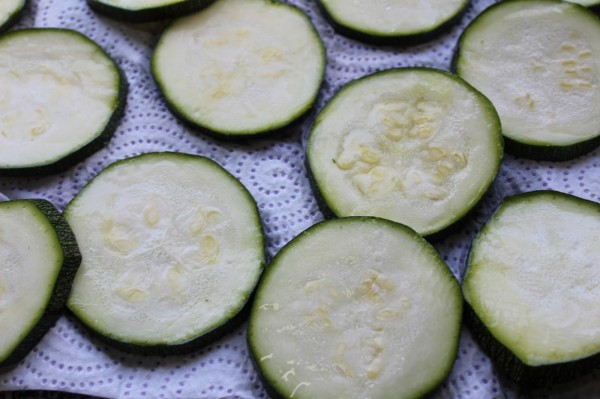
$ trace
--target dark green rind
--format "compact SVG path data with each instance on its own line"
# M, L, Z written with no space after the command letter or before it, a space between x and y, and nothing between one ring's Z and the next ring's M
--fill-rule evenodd
M20 8L16 9L4 22L0 24L0 34L1 34L7 31L18 21L22 14L27 4L27 0L25 0Z
M157 53L161 44L161 38L158 42L151 57L150 64L151 73L155 82L158 86L166 105L170 112L191 128L196 129L200 132L209 136L222 140L240 142L257 138L269 138L283 134L287 132L301 122L302 118L308 115L313 108L320 92L320 88L325 78L327 59L326 49L320 36L313 24L303 11L296 7L290 4L282 3L277 0L264 0L265 2L288 8L302 15L307 21L320 47L322 71L319 84L316 89L312 98L307 102L305 106L296 113L288 118L265 128L257 130L243 130L237 131L218 130L191 117L184 112L181 106L168 95L168 91L160 77L157 71L156 62ZM163 33L169 29L168 25Z
M455 14L446 20L428 30L415 31L411 33L393 34L388 35L378 32L367 30L359 30L341 22L328 10L321 0L317 2L322 14L328 22L334 29L338 33L349 38L373 45L416 45L433 39L441 35L446 32L456 24L464 15L470 3L470 0L465 1L460 10Z
M101 47L86 36L78 32L67 29L59 28L31 28L9 32L4 36L0 40L6 36L14 34L19 34L23 32L38 31L43 34L43 31L66 31L78 35L84 40L92 44L109 59L113 61L113 65L119 77L117 98L113 108L112 114L104 126L100 128L99 134L88 143L59 159L51 163L31 166L32 167L4 168L0 167L0 176L5 176L9 177L18 176L35 176L57 174L63 172L103 148L109 143L113 136L125 111L128 91L128 83L125 74L113 59Z
M595 355L575 361L542 366L530 366L524 363L492 335L467 302L464 304L464 316L465 324L472 333L481 348L500 369L508 377L524 389L534 389L546 387L556 384L573 380L590 373L600 366L600 353Z
M566 145L539 144L529 143L525 140L520 140L504 135L505 145L506 152L517 157L541 161L546 161L561 162L575 159L592 151L600 145L600 131L596 136L588 140ZM476 26L482 16L505 3L523 1L521 0L503 0L490 6L480 14L464 29L459 38L452 59L451 66L451 70L459 76L461 76L460 67L460 59L462 44L465 39L469 34L469 30L472 26ZM600 14L600 5L594 6L588 8L576 3L568 3L571 5L585 11L594 11L597 15ZM544 0L550 3L565 3L565 1L559 0ZM598 22L600 25L600 18Z
M500 369L504 374L524 389L535 389L547 387L560 383L567 382L582 377L600 367L600 353L593 354L588 357L566 362L537 366L531 366L525 363L491 333L483 323L470 303L465 299L463 316L465 324L469 329L481 348ZM600 215L600 204L564 193L550 190L540 190L519 194L505 198L503 204L541 195L552 195L563 199L597 207ZM482 228L482 232L486 229L487 223ZM491 215L490 220L495 216Z
M0 363L0 369L7 369L13 367L21 360L34 348L63 313L67 299L70 293L72 283L81 262L81 254L75 237L69 225L58 210L48 201L41 199L34 199L30 200L16 200L10 202L27 201L33 204L38 210L42 212L54 228L63 253L63 263L56 277L53 290L46 308L36 323L15 348L11 354Z
M374 73L360 78L350 82L341 88L330 100L330 102L337 96L343 94L344 90L349 87L358 82L380 74L402 71L420 70L440 73L462 83L477 93L480 99L485 102L487 108L494 114L498 128L497 131L499 148L498 146L497 172L493 179L489 183L488 187L484 189L476 202L461 215L445 227L437 231L422 235L430 241L441 240L464 225L468 218L476 209L483 199L485 194L493 184L497 177L503 158L505 143L502 133L499 118L492 104L484 95L461 78L448 72L431 68L423 67L405 67L401 68L395 68ZM309 156L311 144L309 139L306 150L305 165L309 182L318 206L325 219L341 217L345 217L330 204L322 193L317 180L310 165ZM311 130L311 134L315 127L319 122L319 116L318 114ZM326 110L328 103L321 109L321 113Z
M66 304L66 308L70 316L84 327L97 339L113 347L128 353L151 356L158 355L183 355L195 351L220 338L237 327L247 319L254 296L256 290L253 290L240 302L241 306L237 312L231 314L220 324L213 326L198 336L187 341L170 344L158 344L135 341L128 341L107 332L95 329L91 324L87 322L85 317ZM264 238L264 231L258 207L250 192L235 177L213 160L202 156L182 153L168 152L158 152L154 153L147 153L130 158L119 160L109 165L96 176L100 175L105 171L134 159L145 157L173 157L191 159L196 159L202 162L206 162L219 168L237 184L253 206L260 230L261 247L263 248L263 260L259 266L262 274L265 268L265 252L266 244ZM71 205L77 197L77 195L66 207L64 214L68 215ZM80 194L92 183L93 178L81 189ZM260 274L255 287L260 279Z
M454 281L457 286L457 296L461 296L459 283L439 254L426 239L421 236L408 226L389 220L375 217L365 216L352 216L331 220L321 221L308 228L282 247L272 260L263 274L255 292L255 297L259 298L262 287L266 284L270 274L274 267L278 267L277 260L295 244L296 240L312 235L314 231L319 229L323 225L331 223L350 223L354 222L371 223L383 223L413 235L416 240L421 242L438 260L438 264L445 267L439 269L442 273L446 273L449 280ZM259 365L258 359L260 356L254 344L253 333L253 326L255 322L252 316L256 311L258 301L255 300L252 305L247 331L246 339L249 350L250 360L253 365L258 377L270 398L275 399L292 399L291 397L287 397L278 390L273 378L268 375ZM445 371L440 372L440 378L431 382L430 388L426 388L421 392L415 393L414 397L402 398L403 399L412 399L427 398L434 393L445 380L450 373L454 362L451 362ZM463 301L458 300L459 307L459 317L457 331L454 341L455 342L453 359L455 359L458 351L460 332L460 326L462 325L463 309ZM398 398L388 398L391 399L400 399Z
M88 6L93 10L98 13L117 20L136 23L153 22L175 18L183 16L201 10L214 2L216 0L185 0L178 3L148 8L144 8L135 10L117 7L105 3L100 0L87 0Z

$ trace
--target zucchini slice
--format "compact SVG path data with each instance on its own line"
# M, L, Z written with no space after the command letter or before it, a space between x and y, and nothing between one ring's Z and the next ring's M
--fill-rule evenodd
M383 219L364 217L351 217L330 220L313 226L290 242L276 255L260 283L251 312L247 338L252 357L273 398L369 398L374 399L397 398L417 398L432 390L446 378L455 360L462 316L462 296L458 282L432 246L408 227Z
M117 65L100 47L84 35L72 30L51 28L32 28L10 32L0 37L0 112L0 174L9 175L48 174L62 171L104 146L110 139L123 110L126 92L126 82Z
M21 14L26 4L26 0L2 0L0 3L0 33L6 31L18 18Z
M224 333L239 320L262 271L264 263L264 248L262 228L255 202L240 182L213 161L199 156L171 153L150 153L116 162L97 175L67 206L65 214L80 244L83 261L74 283L68 306L81 321L102 337L121 349L144 353L185 353Z
M134 22L149 22L163 20L182 16L200 10L205 7L214 2L214 0L87 0L89 7L98 12L112 18L125 21Z
M487 99L459 78L443 71L421 68L399 68L376 73L350 83L337 93L319 114L312 129L307 146L307 157L312 178L325 205L337 216L373 216L382 217L408 225L422 235L437 233L459 220L479 201L496 176L503 154L503 147L498 116Z
M570 379L593 370L600 362L600 252L597 247L600 234L600 204L565 194L551 191L538 191L511 197L505 200L473 241L463 285L464 296L468 306L465 318L482 347L506 374L524 386L538 387Z
M600 19L592 12L577 4L552 0L515 1L509 0L495 4L478 16L465 30L460 38L455 59L455 68L458 74L486 95L492 102L500 115L507 151L516 155L540 160L559 161L568 160L589 152L600 144L600 110L597 106L600 100Z
M307 111L313 104L324 76L325 62L325 50L318 34L305 14L300 10L280 2L268 0L220 0L203 11L176 21L165 30L152 56L152 72L172 111L195 126L223 137L237 138L275 131L289 124Z
M324 14L338 32L349 37L363 41L378 44L390 44L408 42L417 42L429 39L441 33L453 24L460 18L467 7L469 0L362 0L355 1L338 0L318 0Z
M27 355L53 325L62 313L70 291L72 281L81 261L81 256L74 236L68 224L50 202L40 199L34 200L16 200L0 202L0 368L13 366Z

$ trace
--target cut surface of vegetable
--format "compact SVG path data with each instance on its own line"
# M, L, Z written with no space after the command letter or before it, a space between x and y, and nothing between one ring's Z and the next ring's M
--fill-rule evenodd
M214 0L87 0L90 7L94 10L113 18L123 20L134 22L147 22L164 20L185 15L199 10L214 2Z
M315 225L287 244L273 260L259 286L251 312L248 334L250 352L266 384L272 391L273 397L294 398L417 398L434 389L448 374L454 362L461 323L462 301L459 284L433 247L411 229L391 221L375 218L352 217L331 220Z
M600 252L597 247L600 234L600 204L553 191L541 191L524 194L506 199L474 240L463 285L464 296L471 309L487 343L485 347L491 354L506 353L496 359L512 378L527 385L545 385L591 371L590 357L594 363L600 365L600 310L597 305L600 298Z
M286 126L306 112L315 100L324 75L325 51L317 32L303 12L286 4L265 0L220 0L199 13L177 20L163 33L152 57L152 72L172 110L189 122L211 132L231 137L245 136L273 131Z
M103 146L110 138L123 108L126 85L118 67L108 55L89 39L81 34L70 30L46 28L34 28L9 32L0 38L0 112L0 174L39 174L52 173L63 170Z
M68 306L72 312L94 331L126 350L162 353L185 352L224 332L236 319L247 302L262 271L264 260L262 228L254 200L238 181L217 164L204 157L171 153L151 153L116 162L98 174L68 205L65 214L79 242L84 260L74 283Z
M504 1L490 7L476 18L465 30L459 42L455 59L455 67L458 74L478 89L490 99L499 113L502 123L503 132L507 139L507 151L530 158L554 161L568 160L588 152L600 144L600 110L597 106L600 97L600 19L592 12L577 4L551 0L535 0L531 1Z
M74 237L68 225L57 210L49 202L42 200L16 200L0 202L0 368L12 366L26 356L54 323L62 311L70 290L71 283L81 259Z
M357 1L335 0L319 0L320 4L326 15L335 27L342 33L361 40L376 42L387 42L424 39L436 34L454 22L462 14L469 2L468 0L361 0Z
M26 0L2 0L0 3L0 32L2 32L9 28L12 24L18 17L22 11L26 3Z
M424 235L436 233L457 221L477 203L495 178L503 155L501 131L498 117L488 100L456 76L434 69L406 68L380 72L352 82L340 90L318 115L308 141L307 155L312 177L327 207L337 216L378 216L405 224Z

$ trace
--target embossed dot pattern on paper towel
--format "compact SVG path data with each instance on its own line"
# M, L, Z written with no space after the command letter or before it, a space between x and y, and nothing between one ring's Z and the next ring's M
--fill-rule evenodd
M10 198L43 197L62 209L85 184L102 169L118 159L152 151L177 151L204 155L218 162L241 181L256 199L264 222L268 255L272 256L286 243L303 230L322 219L307 177L304 162L304 144L315 114L340 87L351 80L382 69L403 66L428 66L449 70L453 51L460 33L469 21L494 1L490 0L473 0L464 17L444 36L416 46L371 46L339 36L327 23L313 0L287 0L306 12L317 28L327 49L328 61L326 77L314 110L282 136L246 143L221 142L188 128L169 112L150 74L149 58L165 23L128 24L95 15L82 0L30 0L22 19L13 29L28 27L62 27L78 30L93 39L114 58L126 74L130 86L126 111L113 138L105 148L61 175L30 178L0 178L0 192ZM203 349L185 356L148 357L122 353L99 341L68 317L64 315L42 341L15 369L0 374L0 390L40 389L76 392L107 397L134 398L268 398L248 358L244 325ZM600 201L600 149L573 161L561 163L545 163L506 157L498 177L482 202L459 230L435 244L454 273L462 279L470 241L504 196L537 189L553 189ZM433 395L434 399L503 398L523 397L514 386L496 374L493 366L465 329L462 335L457 360L449 378ZM588 398L600 396L600 385L594 375L569 385L526 396L533 398Z

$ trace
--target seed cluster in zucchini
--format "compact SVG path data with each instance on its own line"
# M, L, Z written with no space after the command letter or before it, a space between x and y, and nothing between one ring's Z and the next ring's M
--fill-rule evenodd
M300 10L283 3L267 0L220 0L198 13L177 20L164 31L152 56L152 72L171 109L178 115L193 125L223 137L237 138L275 131L288 125L306 112L315 100L324 75L325 51L319 36L306 15Z
M147 22L163 20L183 16L199 10L214 2L214 0L87 0L88 5L94 10L112 18L132 22Z
M562 193L550 191L538 191L511 197L504 201L474 240L463 285L463 291L469 310L464 316L483 348L506 374L524 386L543 386L570 379L592 371L600 362L600 252L597 247L600 234L600 204Z
M359 40L382 44L423 41L441 33L459 19L469 3L469 0L361 0L357 1L337 0L318 0L325 15L337 31L345 35Z
M0 121L0 175L36 175L60 172L86 157L103 146L109 141L124 107L126 82L117 65L98 45L85 36L73 30L50 28L33 28L8 32L0 37Z
M26 0L2 0L0 3L0 33L6 31L12 24L16 22L23 10L26 4Z
M503 154L503 146L498 117L493 107L486 98L456 76L438 70L419 68L399 68L376 73L352 82L340 90L318 115L311 132L307 148L307 157L313 180L326 206L337 216L375 216L389 219L408 225L422 235L437 233L458 221L479 201L496 176Z
M69 226L60 213L48 201L38 199L34 200L17 200L0 202L0 368L13 366L26 356L48 331L62 313L70 291L71 284L81 260L81 256L74 236Z
M600 99L600 18L580 5L556 0L509 1L495 4L476 17L465 30L460 38L455 59L455 67L458 74L478 89L490 99L500 114L507 151L517 155L541 160L558 161L568 160L589 152L600 144L600 109L597 105Z
M238 322L262 271L264 260L264 243L259 215L253 199L240 182L213 161L200 156L172 153L150 153L116 162L97 175L67 206L65 214L79 242L84 260L75 280L67 307L89 328L117 347L139 353L185 353L224 333Z
M342 398L401 399L421 397L432 390L446 378L454 363L461 323L462 297L459 284L433 247L410 228L384 219L364 217L351 217L330 220L313 226L286 245L274 258L258 288L251 312L247 338L252 358L273 398Z

